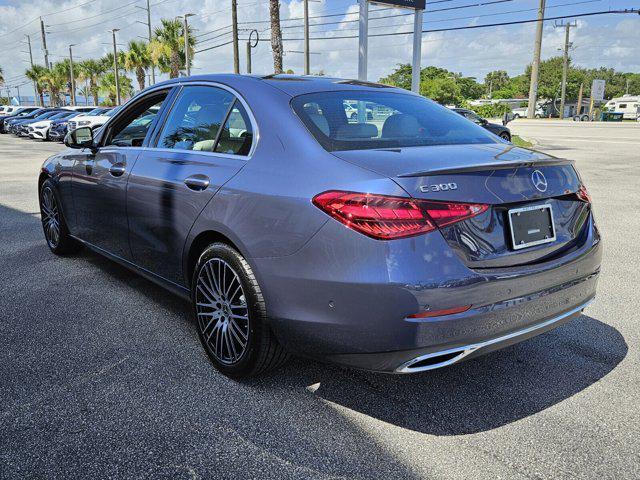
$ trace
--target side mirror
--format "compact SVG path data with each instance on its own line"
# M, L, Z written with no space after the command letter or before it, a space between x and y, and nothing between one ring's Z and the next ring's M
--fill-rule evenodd
M88 127L80 127L70 132L65 136L64 143L68 148L78 149L89 148L93 150L95 149L92 129Z

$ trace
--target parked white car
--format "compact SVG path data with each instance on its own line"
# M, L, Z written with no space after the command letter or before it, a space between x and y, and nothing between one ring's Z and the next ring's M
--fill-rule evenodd
M92 111L79 116L68 122L68 131L70 132L80 127L88 127L95 130L105 124L109 119L119 108L107 109L97 108ZM98 114L94 114L94 112L101 112Z
M0 106L0 116L8 115L12 115L13 114L23 106L9 105L2 105L4 106Z
M61 120L68 117L74 117L78 115L77 111L69 110L71 111L63 111L51 117L41 121L29 124L28 129L28 134L31 139L48 140L48 133L50 128L53 121Z
M511 109L514 116L514 119L521 118L527 118L527 113L528 107L523 107L519 108ZM536 109L535 114L535 118L541 118L545 115L544 114L543 110L538 106Z

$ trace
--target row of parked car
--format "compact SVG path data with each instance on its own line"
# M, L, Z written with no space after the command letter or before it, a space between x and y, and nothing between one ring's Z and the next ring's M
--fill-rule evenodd
M113 108L89 106L48 107L44 108L36 107L2 106L0 110L0 133L10 133L23 137L45 141L63 141L68 132L80 126L85 126L93 129L98 128L104 124L114 112Z

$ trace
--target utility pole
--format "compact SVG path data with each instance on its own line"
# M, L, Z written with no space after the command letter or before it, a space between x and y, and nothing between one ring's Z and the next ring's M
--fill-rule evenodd
M147 0L146 2L147 18L148 34L148 38L149 44L152 40L152 36L151 17L150 0ZM151 66L151 85L155 84L155 68L153 64Z
M18 106L19 105L21 105L20 85L16 85L17 93Z
M147 18L146 22L142 21L138 21L135 23L140 23L147 26L148 32L147 41L148 39L149 45L152 41L153 37L152 32L151 19L151 15L150 0L146 0L146 7L136 6L135 7L146 11ZM155 84L155 67L152 62L151 67L151 80L146 82L150 85ZM139 36L139 38L144 38L146 37Z
M568 22L566 23L561 22L555 24L556 28L561 27L565 27L565 38L563 58L563 71L562 78L561 97L560 114L560 118L563 119L564 117L566 98L566 86L568 73L569 55L569 49L572 45L569 40L570 38L570 27L576 27L577 23Z
M111 29L113 44L114 66L114 70L116 91L116 95L117 105L121 105L121 98L119 78L118 60L118 56L116 40L116 32L121 29Z
M310 53L309 30L309 11L308 0L304 0L304 75L310 75Z
M189 46L189 35L188 18L195 15L191 13L186 13L183 17L184 25L183 23L184 35L184 39L185 61L185 65L186 77L190 76L190 69Z
M232 22L233 49L234 74L240 74L239 57L238 34L237 9L237 0L232 0L231 4Z
M626 79L626 83L625 94L627 95L629 94L629 90L630 80L629 78Z
M41 36L42 41L44 56L45 68L49 69L50 67L48 57L48 53L46 41L46 36L45 25L43 20L40 16Z
M540 63L542 40L546 0L539 0L538 19L536 29L536 34L534 52L531 75L530 84L529 101L527 113L527 117L531 119L535 118L535 115L537 100Z
M30 65L33 69L34 64L33 61L32 49L31 44L30 35L25 35L27 39L28 49L29 53ZM35 79L33 82L34 94L34 105L38 106L40 103L39 98L39 94L37 86Z
M70 93L71 93L70 97L71 105L74 106L76 105L75 86L75 80L73 66L74 68L72 49L76 44L70 44L69 47L70 69Z

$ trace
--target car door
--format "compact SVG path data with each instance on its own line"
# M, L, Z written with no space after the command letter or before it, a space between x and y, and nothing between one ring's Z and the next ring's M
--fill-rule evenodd
M124 108L113 120L97 141L98 148L93 151L85 149L73 167L72 191L76 214L75 221L77 236L83 240L111 254L127 260L131 260L131 253L128 241L128 227L126 211L126 187L130 172L145 143L147 134L152 130L153 118L149 119L149 113L152 109L156 115L170 90L159 90L148 94ZM145 122L140 121L144 116Z
M172 282L182 284L181 259L186 238L197 217L221 186L239 172L249 158L253 143L253 120L248 109L238 97L226 87L210 85L186 85L179 93L163 126L159 128L153 148L144 149L131 172L127 188L127 205L131 246L134 263Z

